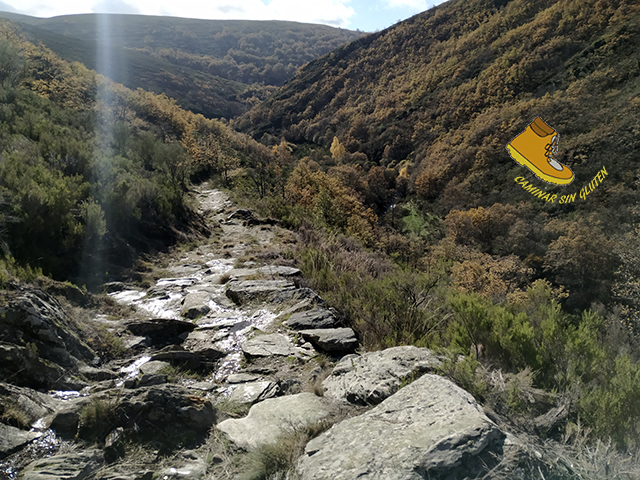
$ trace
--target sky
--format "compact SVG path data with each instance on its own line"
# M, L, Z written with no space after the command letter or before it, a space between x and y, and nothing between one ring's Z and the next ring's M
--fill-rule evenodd
M153 15L163 15L192 18L215 19L284 20L331 25L332 26L370 32L380 30L443 2L443 0L316 0L312 2L297 0L127 0L95 0L91 1L81 0L0 0L0 10L41 17L83 13L123 13Z

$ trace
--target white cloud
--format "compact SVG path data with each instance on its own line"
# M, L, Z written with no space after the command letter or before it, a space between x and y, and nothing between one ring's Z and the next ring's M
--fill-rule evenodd
M44 4L41 0L5 0L7 4L26 14L44 17L69 14L118 11L124 13L139 12L146 15L168 15L192 18L217 19L282 20L286 20L313 23L321 23L344 27L349 26L349 19L355 15L354 9L346 4L351 0L317 0L313 2L302 2L298 0L182 0L100 0L92 4L83 0L61 0Z
M421 11L425 10L429 8L429 3L425 0L386 0L387 4L392 8L409 8L413 9L417 11Z

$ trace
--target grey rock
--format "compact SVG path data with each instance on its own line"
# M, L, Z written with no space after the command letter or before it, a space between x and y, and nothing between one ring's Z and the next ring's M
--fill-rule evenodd
M231 281L227 283L227 287L225 292L226 296L238 305L242 305L247 303L260 301L264 302L268 301L277 295L285 292L294 291L296 288L292 282L284 280L249 280L245 281Z
M165 444L165 448L175 449L180 448L185 444L202 441L216 420L216 412L211 402L199 392L173 384L144 386L131 390L113 389L92 395L91 401L101 402L111 410L110 425L114 430L121 426L127 434L127 440L142 442L151 441ZM81 423L78 428L78 438L90 439L94 434L89 427ZM175 438L180 438L182 443L177 442Z
M182 344L182 348L191 352L199 356L203 360L215 360L223 357L227 353L220 349L216 344L217 339L215 329L210 329L199 329L188 334L185 340Z
M77 433L80 421L81 411L90 403L90 399L87 397L81 397L68 400L61 404L60 408L57 409L51 420L49 427L56 432L56 434L63 438L74 438Z
M281 436L297 428L301 428L325 419L330 415L330 411L320 397L305 392L299 394L265 400L252 406L247 417L240 419L228 419L218 424L217 428L225 433L236 445L249 450L262 445L275 443Z
M488 419L471 395L443 377L426 374L363 415L344 420L308 443L297 467L303 480L348 480L355 479L421 480L427 478L466 478L486 471L485 464L490 466L492 452L499 452L504 435L493 422Z
M168 381L168 376L163 374L143 374L138 380L134 387L138 387L158 385L166 384Z
M317 348L326 352L333 353L346 353L355 351L359 344L354 332L351 328L334 328L332 329L301 330L300 333L306 341L310 342Z
M268 381L259 381L257 382L252 382L239 384L234 386L228 398L229 401L240 404L255 403L262 401L268 398L272 398L277 396L280 390L277 383Z
M140 373L151 375L158 374L162 371L170 367L170 363L166 361L155 360L151 360L140 367Z
M140 321L132 321L127 323L126 327L132 333L137 336L149 337L153 343L170 341L174 341L183 333L193 331L196 327L195 323L174 319L168 319L159 318Z
M211 299L211 295L206 292L199 291L197 292L189 293L185 296L181 310L181 315L190 319L195 319L205 315L211 311L211 309L208 304Z
M0 459L4 458L18 450L28 443L42 435L37 432L30 432L0 423Z
M196 390L204 391L208 392L217 389L217 385L215 383L207 381L204 381L200 382L193 383L186 385L188 388Z
M54 456L37 460L29 464L22 473L21 480L82 480L91 476L100 467L103 462L102 451L97 450L87 450L64 454L58 454Z
M287 337L281 334L270 334L266 335L260 335L246 341L242 346L242 350L246 357L250 357L287 356L295 354L297 350Z
M404 381L411 376L434 370L441 365L440 360L429 349L410 346L401 346L374 352L368 352L361 355L349 355L341 359L332 372L323 382L324 395L329 398L345 401L360 405L373 405L379 403L396 392Z
M334 315L330 310L323 308L316 308L306 311L295 313L283 324L294 329L319 329L332 328L336 326L337 320Z
M118 377L117 373L111 370L103 368L100 369L86 365L80 365L78 369L78 373L82 376L88 380L93 381L99 381L112 380Z
M87 385L73 379L73 373L83 361L92 361L96 354L81 340L82 336L75 324L68 319L65 311L57 299L41 290L29 287L17 294L12 293L0 308L0 329L2 333L2 346L0 350L0 380L5 380L19 386L37 389L58 389Z
M86 383L70 376L62 366L39 356L39 353L30 348L8 343L0 342L0 380L9 381L15 385L29 388L67 390L78 390L84 387Z
M287 289L279 292L271 298L271 302L275 304L280 304L294 302L305 302L309 305L314 305L326 306L326 302L315 292L308 288L300 288L298 289Z
M55 399L50 396L28 388L19 387L8 384L0 383L0 403L6 406L11 406L23 414L30 425L32 425L38 420L54 413L60 407L61 403L59 400Z
M199 368L201 363L199 356L192 352L181 350L171 350L158 353L151 356L151 361L166 361L173 365L179 365L189 369L195 369Z

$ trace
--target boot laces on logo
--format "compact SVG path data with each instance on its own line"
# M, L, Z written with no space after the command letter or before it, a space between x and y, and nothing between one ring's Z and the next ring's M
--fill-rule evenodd
M549 144L547 144L545 149L546 151L545 155L548 160L550 165L555 169L559 171L563 171L563 166L558 162L556 161L554 157L557 153L558 147L558 135L554 135L551 140Z

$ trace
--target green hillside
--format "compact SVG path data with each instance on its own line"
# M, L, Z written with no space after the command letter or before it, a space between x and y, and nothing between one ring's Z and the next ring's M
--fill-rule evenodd
M236 117L265 96L269 89L263 86L281 85L304 64L361 35L361 33L319 25L272 21L216 21L134 15L115 15L111 14L62 16L45 19L0 12L0 16L21 24L32 42L41 42L68 61L77 61L131 88L141 88L173 97L186 109L212 117ZM114 60L110 66L104 65L100 58L107 56ZM251 88L246 87L250 84L257 84Z

